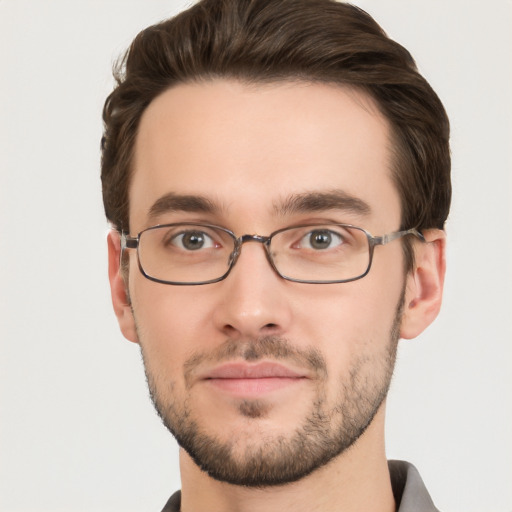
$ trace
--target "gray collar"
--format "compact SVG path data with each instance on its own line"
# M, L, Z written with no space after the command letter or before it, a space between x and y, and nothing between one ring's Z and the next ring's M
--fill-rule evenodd
M393 492L397 506L397 512L439 512L435 506L429 494L417 469L411 464L405 461L391 460L388 463L390 473Z

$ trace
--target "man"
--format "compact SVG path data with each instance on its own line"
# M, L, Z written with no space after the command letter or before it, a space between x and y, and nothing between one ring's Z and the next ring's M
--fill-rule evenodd
M151 396L161 418L180 444L181 493L173 494L164 511L293 510L436 511L416 469L405 462L387 462L384 447L385 400L394 367L398 338L414 338L434 320L440 307L444 275L445 236L443 229L450 203L449 123L440 100L418 72L408 51L389 39L367 14L353 6L328 0L203 0L178 16L139 33L117 73L118 85L105 103L102 176L105 211L114 229L108 236L110 282L115 313L125 338L140 345Z

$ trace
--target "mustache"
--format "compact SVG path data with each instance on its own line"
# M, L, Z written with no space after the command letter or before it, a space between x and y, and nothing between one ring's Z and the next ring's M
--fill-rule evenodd
M287 340L278 336L266 336L255 339L237 340L229 339L211 351L192 354L184 363L184 372L186 381L190 382L197 368L204 364L218 364L236 359L241 359L248 362L252 362L264 359L270 359L278 361L289 362L302 368L306 368L313 372L319 377L325 378L327 374L327 365L324 357L318 349L311 347L302 349L295 347Z

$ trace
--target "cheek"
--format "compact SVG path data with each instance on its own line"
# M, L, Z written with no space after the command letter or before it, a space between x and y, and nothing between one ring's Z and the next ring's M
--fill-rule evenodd
M321 289L321 293L309 293L307 298L296 304L296 312L295 317L298 323L302 324L301 319L309 319L308 323L312 333L316 333L328 339L338 338L343 340L345 336L352 337L357 334L367 333L366 338L374 338L377 334L381 336L386 333L383 326L392 324L401 293L402 283L390 283L381 289L373 287L370 278L365 284L364 279L338 285L324 285L332 286L327 294L325 289Z
M198 300L197 293L193 294L191 288L184 288L172 287L149 281L141 276L132 280L130 288L132 299L132 305L139 335L139 339L145 356L145 362L151 371L158 373L177 376L183 373L183 363L200 344L209 339L206 329L207 312L201 309L202 300Z
M297 337L302 343L314 345L323 353L332 374L346 373L358 357L371 357L382 353L388 347L402 291L403 275L389 276L378 283L368 275L361 280L339 285L327 285L321 289L312 289L307 298L295 304L296 327L292 338Z

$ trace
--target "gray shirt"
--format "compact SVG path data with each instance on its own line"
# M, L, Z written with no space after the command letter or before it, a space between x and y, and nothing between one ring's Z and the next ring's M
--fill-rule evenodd
M417 469L411 464L407 462L395 460L388 461L393 492L397 506L397 512L439 512L435 506L421 478ZM164 508L161 512L180 512L181 495L180 490L171 496Z

